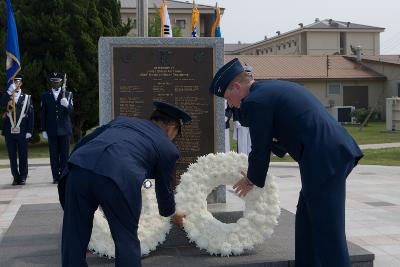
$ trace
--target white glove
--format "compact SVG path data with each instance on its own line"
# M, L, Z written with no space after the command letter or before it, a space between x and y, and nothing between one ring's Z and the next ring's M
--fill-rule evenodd
M32 137L32 134L30 133L26 133L26 139L28 139Z
M62 98L60 101L60 104L66 108L68 108L69 104L67 99L66 98Z
M43 131L42 134L44 139L48 139L48 136L46 131Z
M233 123L234 127L238 128L242 126L241 125L239 121L234 121Z
M12 93L16 90L16 86L13 82L12 85L11 83L8 89L7 88L7 93L10 95L14 94Z

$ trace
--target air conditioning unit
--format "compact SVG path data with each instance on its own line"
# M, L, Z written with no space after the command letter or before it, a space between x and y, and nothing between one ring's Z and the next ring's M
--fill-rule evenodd
M355 110L355 107L353 106L335 106L331 108L331 114L338 122L345 123L354 123L355 119L351 116L351 112Z

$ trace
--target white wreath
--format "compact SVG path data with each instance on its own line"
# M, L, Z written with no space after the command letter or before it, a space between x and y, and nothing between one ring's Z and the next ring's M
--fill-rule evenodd
M144 256L155 250L157 246L165 241L166 235L170 230L171 226L170 219L169 217L163 217L159 215L154 186L146 190L143 186L142 189L142 211L140 217L138 231L138 236L141 246L141 255ZM94 215L93 226L91 238L88 248L97 254L102 256L106 256L109 258L115 258L115 248L113 239L109 227L108 222L104 215L103 211L99 208Z
M199 157L196 163L190 165L187 171L182 175L180 183L177 188L176 201L177 209L183 212L186 216L183 222L185 230L190 241L194 241L199 248L207 250L212 255L218 255L225 256L242 254L246 249L253 249L255 245L263 243L265 239L271 236L274 227L278 222L277 220L280 214L278 190L273 177L268 175L264 189L255 186L243 199L245 202L244 216L235 223L226 224L216 219L207 209L207 203L206 199L209 193L215 188L220 185L232 185L238 180L240 172L247 170L247 156L243 154L238 154L234 152L227 153L209 154L205 156Z

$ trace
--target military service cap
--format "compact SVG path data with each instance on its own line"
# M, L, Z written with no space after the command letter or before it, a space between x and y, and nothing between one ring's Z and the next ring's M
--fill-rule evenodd
M243 72L244 72L244 69L242 65L237 58L234 58L234 59L225 64L223 67L221 67L215 75L211 84L209 88L210 93L220 97L224 97L224 94L230 82L238 75Z
M190 123L192 119L190 115L183 110L176 106L172 104L166 103L167 102L154 101L153 103L157 110L180 122L180 125L186 124Z
M17 75L12 79L15 81L22 81L22 76L21 75Z
M61 82L63 79L63 75L62 73L52 72L51 74L50 72L49 79L52 82Z

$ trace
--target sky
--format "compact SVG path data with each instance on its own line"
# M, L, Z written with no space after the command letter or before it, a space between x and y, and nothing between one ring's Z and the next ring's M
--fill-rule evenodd
M221 31L226 43L236 43L240 41L243 43L251 43L263 40L266 35L269 38L275 36L278 30L282 33L298 28L299 23L306 25L313 23L316 18L322 19L330 19L360 24L385 28L385 30L380 36L381 48L381 54L400 54L400 0L382 0L378 1L366 0L254 0L218 0L218 5L226 9L221 20ZM217 0L196 0L195 3L214 6Z

